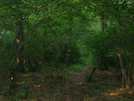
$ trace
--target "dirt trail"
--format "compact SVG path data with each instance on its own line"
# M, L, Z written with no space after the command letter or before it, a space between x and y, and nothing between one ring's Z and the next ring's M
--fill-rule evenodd
M86 64L83 68L82 71L84 72L89 71L89 68L88 68L90 64L89 63L86 59Z
M75 83L76 82L85 82L86 80L86 76L88 72L89 74L89 69L88 66L90 65L87 60L86 63L82 70L74 71L70 71L69 74L66 74L70 76L68 77L71 81Z
M107 95L109 94L116 91L118 85L120 85L118 81L115 78L115 77L112 72L108 71L99 71L99 70L95 72L93 80L90 82L84 82L87 80L86 76L89 76L91 69L90 69L87 67L91 65L89 64L87 60L86 63L82 70L73 71L75 70L67 71L62 71L64 72L58 75L52 75L53 73L49 75L47 74L48 72L42 74L40 73L35 74L37 73L32 74L32 76L22 78L29 81L29 99L23 100L18 100L21 101L111 101L111 96L112 98L112 99L116 99L116 97L116 96ZM123 100L125 101L130 101L132 100ZM120 97L119 95L119 97L117 96L119 99ZM132 96L131 94L130 98ZM118 100L121 101L123 101L122 100ZM22 81L24 81L23 79Z

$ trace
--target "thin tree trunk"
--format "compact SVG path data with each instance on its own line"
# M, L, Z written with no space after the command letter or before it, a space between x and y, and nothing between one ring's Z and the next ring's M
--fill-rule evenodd
M127 77L127 81L126 88L131 88L132 84L132 68L131 70L132 66L132 55L130 54L131 55L127 55L128 60L127 63L127 69L126 73Z
M100 28L101 34L103 34L105 30L105 27L104 16L101 16L100 19ZM104 61L101 67L99 68L102 70L107 70L108 68L106 64L106 60L105 62L106 58L105 54L101 54L102 60Z
M64 50L62 41L60 40L59 44L60 50L60 61L61 63L65 63L65 52L64 51L66 50Z
M123 63L122 55L121 52L118 52L117 55L118 55L121 68L122 78L122 88L125 88L127 77L126 79L125 69Z
M100 18L100 30L102 33L103 34L105 28L104 24L105 25L104 21L104 17L102 15Z
M66 60L65 64L68 66L69 66L71 61L70 62L71 49L71 37L69 37L68 40L68 44L66 54Z
M99 67L99 65L103 62L102 59L103 61L102 57L99 61L93 68L87 81L88 82L90 82L93 74L94 74L94 73Z
M117 54L119 58L121 68L122 78L122 88L127 88L127 89L131 88L132 79L131 66L132 66L131 61L131 57L127 57L129 58L128 64L127 62L126 65L124 65L123 60L122 54L123 54L121 51L117 53ZM125 58L127 58L126 56ZM124 68L124 66L125 66L125 67Z
M16 25L18 26L18 30L16 34L15 43L15 47L16 45L17 50L21 47L21 48L20 50L16 57L17 66L18 70L17 68L18 72L24 72L24 60L23 56L24 46L22 47L20 46L22 46L23 40L24 42L24 38L23 25L23 20L21 20L17 22Z
M71 61L70 59L71 55L71 36L69 36L68 39L67 47L66 54L66 61L65 62L66 66L69 66ZM69 31L67 32L71 33L72 29L73 28L69 28Z
M20 72L24 72L23 64L24 66L23 55L22 55L24 48L22 47L23 45L24 38L23 25L23 21L21 16L16 23L17 30L15 39L14 40L14 44L13 44L16 48L17 51L15 56L13 58L10 63L10 65L8 69L9 73L8 71L8 81L10 89L9 93L13 95L14 94L16 93L11 91L15 91L16 87L16 80L17 76L19 73ZM12 62L13 64L14 59L16 59L15 64L11 66Z

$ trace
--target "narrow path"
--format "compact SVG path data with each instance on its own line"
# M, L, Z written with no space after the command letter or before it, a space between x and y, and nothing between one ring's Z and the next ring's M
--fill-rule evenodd
M89 68L88 68L90 64L89 64L88 60L86 60L86 64L83 68L82 71L86 71L85 72L89 70Z
M89 70L88 66L90 65L86 59L86 63L82 70L74 71L70 71L70 73L66 75L69 75L68 78L69 79L74 83L77 82L82 82L86 81L86 76L89 72Z

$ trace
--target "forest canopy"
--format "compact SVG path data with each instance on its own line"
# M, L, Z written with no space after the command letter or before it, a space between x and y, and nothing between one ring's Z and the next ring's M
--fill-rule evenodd
M13 91L15 90L20 74L42 72L45 70L60 71L67 70L71 68L75 69L77 66L82 68L85 64L89 66L92 70L89 75L88 81L90 81L95 71L99 69L102 70L111 70L115 72L119 75L121 75L122 83L122 88L131 88L133 83L132 79L133 75L133 66L134 61L133 57L134 53L134 40L134 0L10 0L6 1L4 0L0 0L0 27L0 77L7 85L9 89L7 91L9 95L15 94Z

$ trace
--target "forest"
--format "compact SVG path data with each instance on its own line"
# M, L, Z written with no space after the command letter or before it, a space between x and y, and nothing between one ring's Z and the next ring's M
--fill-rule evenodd
M134 101L134 70L134 51L134 0L0 0L0 71L0 101Z

